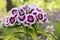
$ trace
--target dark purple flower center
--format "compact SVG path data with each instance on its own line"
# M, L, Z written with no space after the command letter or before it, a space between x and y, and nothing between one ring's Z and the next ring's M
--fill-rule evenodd
M31 25L29 23L25 22L25 24Z
M42 21L44 22L48 19L46 18Z
M32 13L33 10L34 12L34 9L32 9L28 12L31 13Z
M32 14L37 15L37 13L35 12Z
M27 21L30 22L34 22L34 19L32 15L28 15L30 16L27 16Z
M33 9L31 9L31 12L35 10Z
M12 11L13 16L16 12L17 14L17 10L12 10Z
M48 16L46 15L45 13L44 17Z
M23 9L20 9L21 12L24 12Z
M25 14L24 13L19 11L19 15L21 16Z
M21 15L21 16L25 14L23 10L24 9L20 9L19 11L19 15Z
M25 15L23 16L19 16L18 18L20 21L24 21L25 17Z
M8 17L6 21L7 23L8 21Z
M39 20L43 19L43 15L42 14L38 14L38 19L41 19Z
M9 20L12 25L15 21L15 18L13 17L11 17L10 20Z

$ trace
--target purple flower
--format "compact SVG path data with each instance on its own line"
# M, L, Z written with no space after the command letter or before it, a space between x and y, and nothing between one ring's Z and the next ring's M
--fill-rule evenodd
M23 8L19 7L18 9L20 17L21 16L26 14L26 12Z
M45 13L44 12L41 8L36 7L38 8L34 9L41 13Z
M41 22L42 21L43 22L47 22L48 21L47 14L45 13L38 13L37 15L37 19Z
M46 18L42 21L44 22L48 22L48 18Z
M39 13L37 16L38 20L42 20L43 18L43 14Z
M15 24L16 20L16 18L12 16L10 16L8 20L9 20L9 25L12 26Z
M19 15L21 16L26 14L26 12L22 9L19 10Z
M36 21L36 19L34 15L32 14L27 14L26 17L26 22L32 24L34 24Z
M19 13L17 17L18 22L23 23L25 21L26 17L25 14L26 16L26 11L21 7L18 8Z
M35 10L30 14L33 14L36 18L37 16L37 15L39 12Z
M17 8L12 8L10 11L11 15L15 16L16 17L17 16L19 12Z
M28 5L24 5L23 8L26 12L27 11L29 10L29 6Z
M7 28L9 25L9 19L8 21L9 17L8 16L5 20L5 23L4 23Z
M47 18L47 14L45 12L44 14L44 18Z
M30 8L29 11L29 13L32 13L35 9L34 8Z
M43 22L48 22L47 14L45 12L43 15L44 19L43 17Z
M36 11L36 8L37 6L33 4L29 4L31 5L28 5L30 9L29 8L29 13L32 13L35 9Z

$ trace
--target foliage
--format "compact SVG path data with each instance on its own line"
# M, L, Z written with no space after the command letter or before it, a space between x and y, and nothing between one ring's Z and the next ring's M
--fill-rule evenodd
M53 21L52 23L55 27L55 35L56 35L58 40L60 40L60 22Z
M40 30L40 27L34 26L33 28L32 26L29 27L27 29L26 27L15 26L15 27L8 27L8 28L6 28L4 27L2 30L3 31L3 34L1 34L0 38L3 38L4 40L18 40L21 39L21 40L28 40L31 39L31 36L33 40L38 40L37 34L36 34L36 30L37 30L37 33L42 34L42 35L46 36L52 39L52 40L56 40L53 38L53 36L50 35L50 34L47 34L47 33L43 32ZM30 38L27 39L27 36L29 37L30 36ZM27 32L28 32L28 35L27 35ZM35 29L37 29L35 30ZM37 27L37 28L36 28Z

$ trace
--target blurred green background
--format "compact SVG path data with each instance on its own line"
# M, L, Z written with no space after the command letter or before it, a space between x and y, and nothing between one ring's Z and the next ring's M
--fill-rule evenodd
M16 7L18 7L22 5L26 5L31 3L35 3L36 4L44 10L48 11L49 9L48 15L49 14L51 14L49 12L53 12L54 10L59 11L60 9L60 0L0 0L0 18L4 18L5 16L9 15L9 10L11 10L11 8ZM58 38L58 40L60 40L60 21L58 22L59 21L54 21L55 19L52 21L53 26L54 24L55 29L55 33ZM57 13L58 15L58 12ZM53 14L54 16L54 13ZM59 12L59 14L60 14L60 13ZM56 14L56 16L57 16L57 15Z
M8 13L6 12L8 11L12 8L14 7L18 7L19 6L28 4L33 3L37 4L38 6L45 10L47 9L51 11L55 9L60 9L60 0L23 0L23 2L20 0L0 0L0 11L4 14Z

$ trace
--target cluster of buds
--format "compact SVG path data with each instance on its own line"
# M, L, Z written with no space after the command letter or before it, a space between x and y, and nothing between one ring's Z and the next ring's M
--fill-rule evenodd
M26 5L15 8L13 8L9 11L11 15L6 18L5 22L5 26L8 26L6 27L11 26L13 26L17 21L18 23L19 25L19 23L24 25L25 26L29 26L35 24L36 22L40 22L41 21L46 22L47 18L46 12L45 14L44 11L40 8L35 5L31 4L30 5Z

